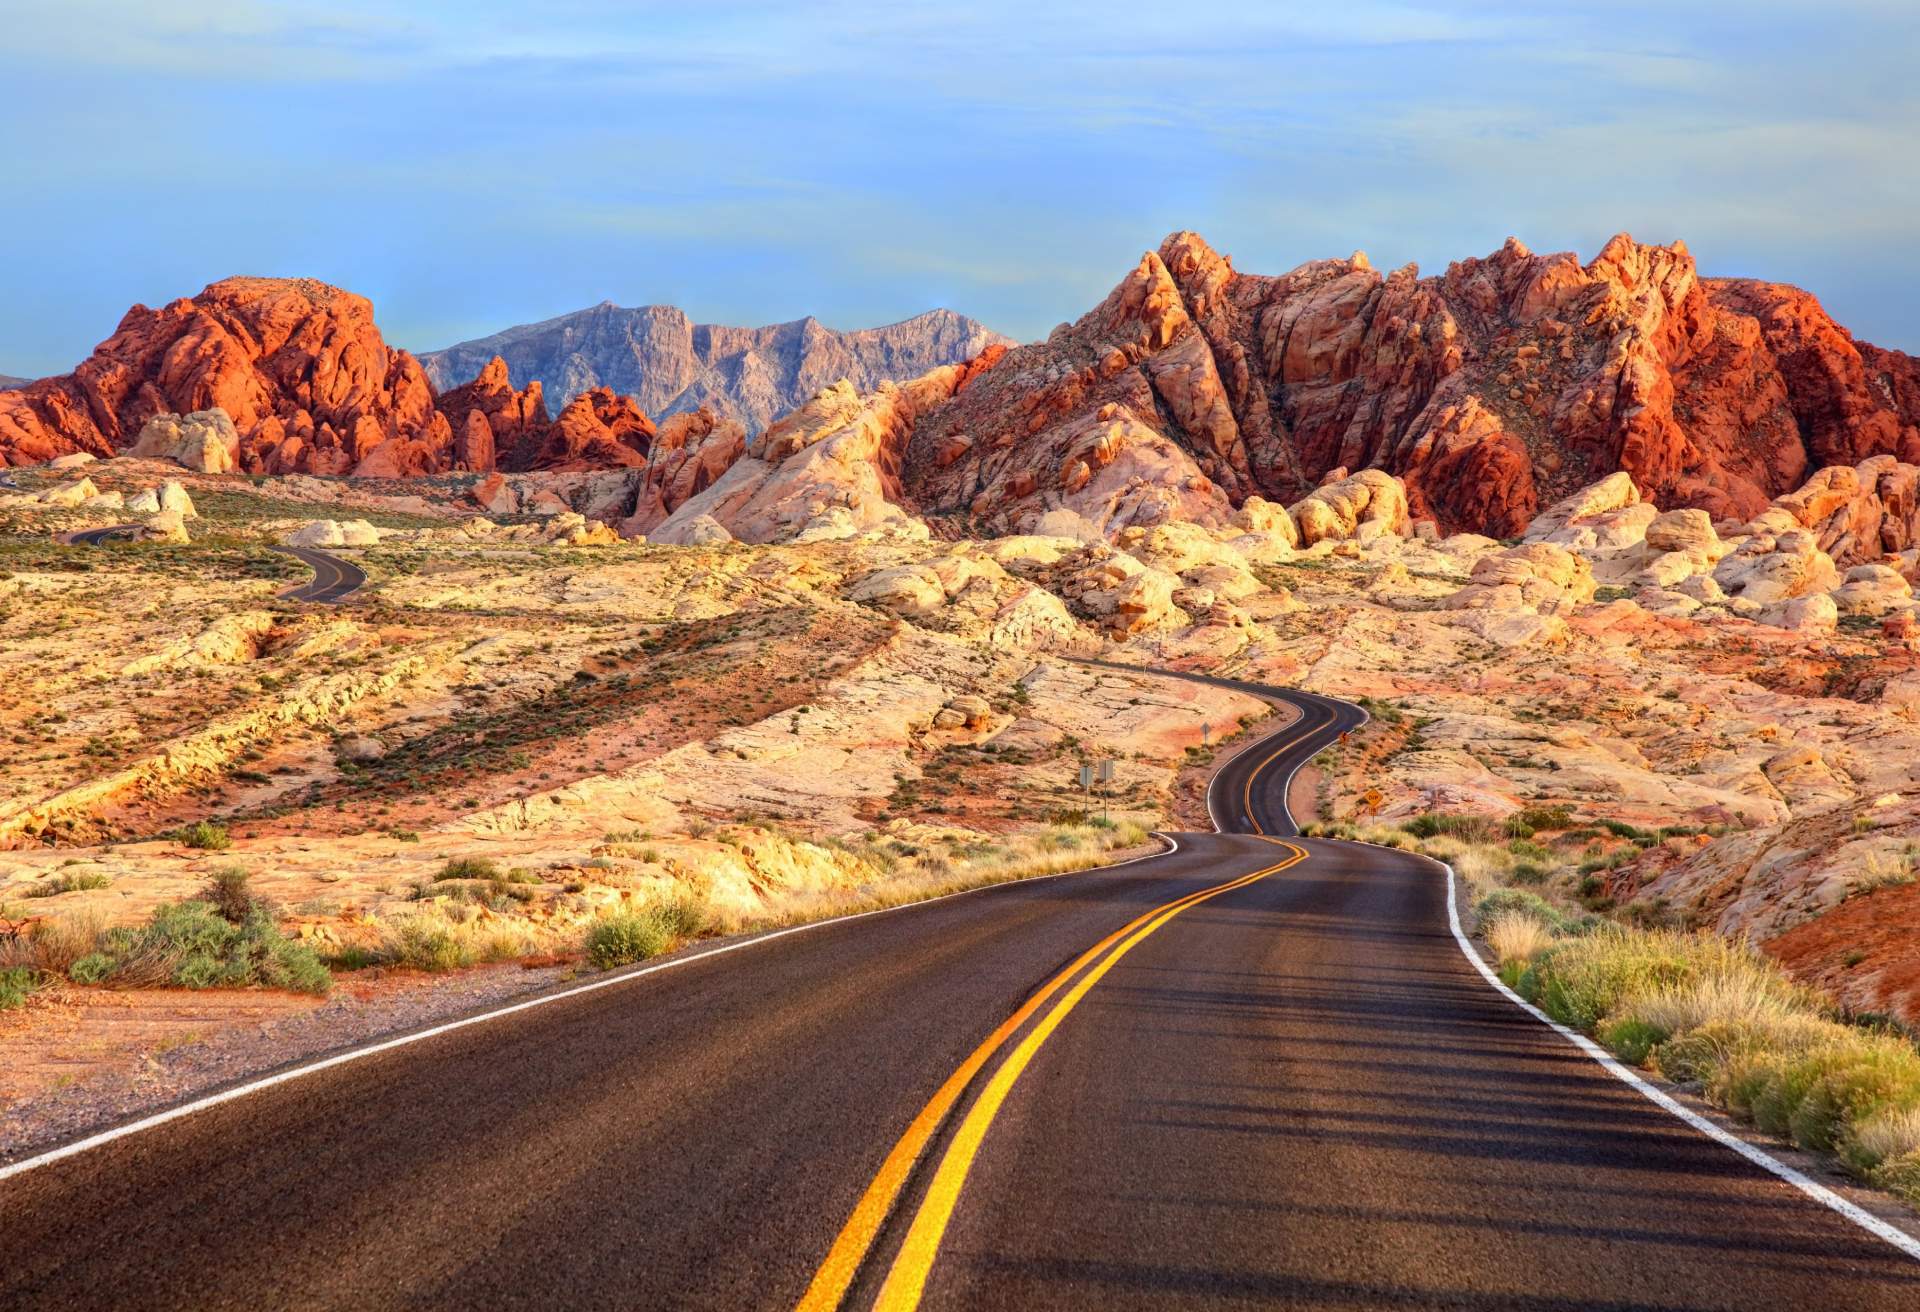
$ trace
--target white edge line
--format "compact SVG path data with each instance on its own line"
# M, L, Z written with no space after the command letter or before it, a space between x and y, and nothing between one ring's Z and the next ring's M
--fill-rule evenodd
M1508 987L1479 954L1463 931L1455 899L1456 877L1452 865L1441 862L1447 873L1448 924L1459 948L1484 979L1511 1002L1574 1044L1586 1055L1667 1112L1785 1182L1916 1260L1920 1260L1920 1240L1875 1216L1757 1146L1691 1110L1646 1081L1589 1038L1557 1022Z
M340 1053L181 1104L0 1168L0 1182L104 1145L299 1078L477 1024L626 983L656 973L822 927L925 906L976 893L1109 870L1180 852L1180 843L1169 834L1156 831L1152 835L1168 845L1165 850L1106 865L981 885L932 898L825 919L785 928L600 979Z

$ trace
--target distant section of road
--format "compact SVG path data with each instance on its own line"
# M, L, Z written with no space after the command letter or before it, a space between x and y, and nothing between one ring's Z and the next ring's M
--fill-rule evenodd
M143 527L138 524L119 524L94 529L79 531L67 535L65 540L72 545L98 546L109 540L129 539Z
M273 550L294 556L314 570L315 578L310 582L280 594L282 599L311 603L336 604L346 599L366 583L368 575L356 565L322 551L310 548L291 546L275 546Z

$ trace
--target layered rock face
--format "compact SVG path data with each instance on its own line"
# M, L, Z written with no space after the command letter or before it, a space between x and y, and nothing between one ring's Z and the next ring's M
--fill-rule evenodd
M1194 233L1174 233L1097 308L1040 343L1015 349L969 388L916 423L905 462L905 487L924 512L966 515L987 531L1006 531L1063 505L1106 527L1178 517L1213 522L1250 494L1292 500L1337 468L1380 468L1405 478L1414 516L1503 536L1521 533L1539 508L1620 470L1663 505L1701 507L1720 517L1749 518L1816 468L1886 454L1920 459L1920 369L1912 358L1855 342L1805 294L1779 285L1701 279L1684 245L1648 246L1619 235L1585 266L1570 254L1535 256L1518 242L1423 279L1412 266L1381 276L1363 257L1310 263L1278 277L1241 274Z
M843 379L863 391L969 359L1003 338L964 316L940 309L890 326L849 332L833 332L812 318L757 329L695 324L681 310L668 306L621 307L608 303L422 355L429 377L441 388L450 388L498 357L506 362L512 377L540 387L560 406L598 387L633 397L644 411L659 417L703 408L756 434L823 388Z

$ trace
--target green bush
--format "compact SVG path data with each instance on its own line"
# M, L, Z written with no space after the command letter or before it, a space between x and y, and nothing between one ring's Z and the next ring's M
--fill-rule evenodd
M1475 905L1475 916L1480 923L1484 924L1504 914L1519 913L1531 916L1558 933L1566 933L1578 928L1555 907L1539 895L1528 890L1512 888L1499 888L1488 894Z
M0 1011L23 1006L27 997L42 984L40 973L30 968L17 967L0 970Z
M451 970L473 964L472 952L447 925L432 923L423 917L397 920L382 937L385 954L394 964L407 968L430 972Z
M70 892L98 890L110 887L113 881L110 876L99 872L73 873L69 872L32 886L26 890L25 896L36 898L54 896Z
M586 954L589 962L594 968L605 970L646 960L666 950L674 937L665 918L655 911L618 913L598 920L589 928L586 938Z
M82 956L69 967L69 976L82 983L120 982L137 985L201 988L257 985L323 994L331 985L331 975L310 948L281 935L266 909L252 902L239 922L229 920L214 904L200 900L158 906L145 926L113 928L103 936L98 951Z
M498 877L499 873L496 863L491 859L483 857L464 857L449 860L436 877L437 880L472 879L483 879L490 880Z
M191 848L210 851L222 851L231 847L231 839L226 826L202 819L177 830L178 841Z

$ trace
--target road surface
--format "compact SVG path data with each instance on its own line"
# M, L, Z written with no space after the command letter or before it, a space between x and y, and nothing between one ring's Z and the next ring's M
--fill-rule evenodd
M304 602L334 604L341 602L365 584L368 578L365 572L350 562L316 549L293 546L274 546L272 550L294 556L313 569L315 576L311 582L280 593L282 599Z
M314 570L314 580L278 594L284 599L302 602L336 604L346 599L366 583L368 575L356 565L320 550L291 546L273 546L271 550L294 556ZM130 537L142 528L137 524L122 524L75 532L68 536L67 541L75 545L97 546L109 540Z
M1438 868L1409 854L1340 843L1230 834L1176 834L1177 850L1116 868L1020 883L778 935L348 1061L0 1180L0 1305L9 1308L757 1308L810 1307L1047 1308L1910 1309L1920 1305L1920 1265L1670 1117L1486 986L1450 938ZM1286 834L1285 775L1359 716L1341 704L1280 692L1302 717L1220 770L1208 798L1222 827Z
M130 538L143 527L139 524L122 524L75 532L67 536L68 544L96 546L113 539Z

